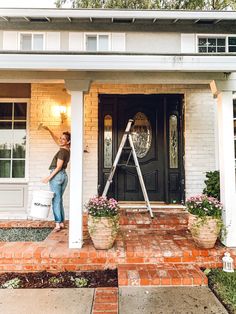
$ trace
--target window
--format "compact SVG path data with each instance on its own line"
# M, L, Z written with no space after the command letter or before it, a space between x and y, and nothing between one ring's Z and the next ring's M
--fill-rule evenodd
M39 50L43 50L44 48L44 35L42 34L37 33L33 34L29 33L21 33L20 36L20 50L24 51Z
M86 35L86 51L92 51L90 52L99 51L108 51L109 49L109 36L107 35L101 34L103 35L94 34L88 35Z
M236 37L228 37L228 51L231 52L236 52Z
M198 52L201 53L222 53L226 52L226 38L224 37L198 37Z
M2 102L0 105L0 178L24 178L25 176L26 145L26 130L27 108L27 103L23 102Z

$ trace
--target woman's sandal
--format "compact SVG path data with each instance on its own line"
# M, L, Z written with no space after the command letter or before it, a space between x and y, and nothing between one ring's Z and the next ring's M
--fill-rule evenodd
M61 229L60 225L59 225L55 227L54 230L55 232L59 232Z

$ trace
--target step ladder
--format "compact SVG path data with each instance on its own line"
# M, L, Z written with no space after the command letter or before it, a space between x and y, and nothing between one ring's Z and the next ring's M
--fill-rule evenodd
M144 182L142 174L138 160L135 150L132 138L131 131L131 127L134 121L135 120L129 119L118 150L114 161L108 178L102 194L103 197L106 197L107 193L112 182L113 177L115 173L117 166L134 167L136 168L140 184L144 198L146 207L150 214L151 218L153 218L153 214L148 196ZM118 164L121 155L123 150L130 150L130 153L128 158L125 164ZM130 160L131 155L133 156L134 164L133 166L129 165L128 164ZM130 147L125 147L125 146L127 139L128 139Z

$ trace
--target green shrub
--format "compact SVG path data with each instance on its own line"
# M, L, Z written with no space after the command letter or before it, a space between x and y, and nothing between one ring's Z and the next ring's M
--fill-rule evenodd
M220 178L219 171L208 171L210 172L206 172L206 180L204 181L206 185L206 186L203 191L203 194L205 194L208 196L213 197L219 200L220 200Z
M209 285L217 295L225 306L226 306L230 314L231 313L236 313L236 272L230 273L223 272L222 270L218 269L213 269L207 274L209 282Z
M74 280L75 282L75 286L78 288L80 288L88 286L88 279L87 279L83 277L79 278L75 278Z
M20 279L16 277L16 278L11 279L7 281L3 284L2 283L1 288L6 289L15 289L20 288L21 284L21 280Z

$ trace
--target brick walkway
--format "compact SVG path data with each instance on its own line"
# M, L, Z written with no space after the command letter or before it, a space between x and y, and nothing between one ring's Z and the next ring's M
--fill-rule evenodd
M121 231L113 248L106 251L99 251L94 248L86 230L86 215L84 219L84 246L81 250L68 248L68 229L57 232L52 232L44 242L0 242L0 271L40 271L44 270L53 271L69 271L103 269L110 268L118 268L120 285L160 285L187 285L206 284L206 278L202 277L199 267L222 267L222 255L227 249L218 243L213 249L200 249L196 247L187 229L188 218L187 213L180 210L157 210L155 214L155 218L151 219L147 213L136 213L122 212L120 220L121 226ZM11 221L0 221L0 227L27 226L33 227L42 226L52 226L53 222ZM231 253L236 261L236 249L230 249Z
M95 314L107 313L114 314L118 314L118 288L96 288L95 290L95 294L94 298L93 305L92 313Z

